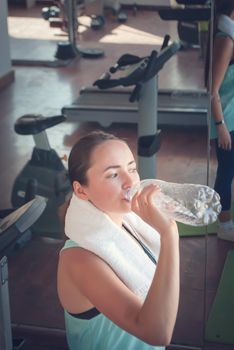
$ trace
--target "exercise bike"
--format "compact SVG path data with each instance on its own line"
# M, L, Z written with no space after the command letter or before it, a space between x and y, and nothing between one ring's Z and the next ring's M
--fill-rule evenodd
M40 115L31 114L20 117L15 124L15 132L21 135L32 135L35 143L31 158L26 164L16 178L12 190L11 201L13 207L19 207L25 203L25 195L28 187L31 187L35 197L41 196L47 199L47 206L40 218L33 227L33 232L53 238L61 238L63 234L63 225L59 214L59 210L66 200L71 188L67 175L67 171L61 159L55 150L51 148L49 142L46 131L47 129L65 121L66 119L63 115L48 117L44 117Z
M138 127L138 166L141 179L156 178L156 154L160 147L160 130L158 130L158 74L165 64L180 48L180 44L175 42L169 44L170 36L166 35L159 54L154 49L149 56L141 57L129 54L126 54L120 57L115 65L108 70L104 75L94 83L94 87L86 88L82 90L78 99L72 105L63 107L62 112L69 120L82 122L95 121L106 127L115 122L124 123L137 123ZM117 78L113 75L118 71Z
M17 209L4 210L0 210L0 284L0 349L5 350L22 349L25 340L22 338L13 338L12 335L10 309L8 282L8 269L7 258L8 254L17 249L19 242L23 239L25 235L27 236L31 234L31 227L38 219L45 209L46 205L46 200L42 197L38 197L33 199Z
M185 6L183 8L179 8L167 7L159 9L158 13L161 19L169 21L173 20L177 20L177 29L182 48L199 47L206 44L207 38L206 38L208 30L208 24L211 17L211 5L209 0L176 0L177 4ZM204 50L203 46L201 50Z

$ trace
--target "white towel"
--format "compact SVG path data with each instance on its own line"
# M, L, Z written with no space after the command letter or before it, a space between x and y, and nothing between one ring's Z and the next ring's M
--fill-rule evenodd
M144 299L149 289L155 270L156 266L150 259L136 240L127 232L118 226L103 212L87 201L80 199L73 193L66 215L65 224L65 235L75 242L81 247L86 249L94 253L107 262L128 288L141 298ZM147 224L139 217L135 213L131 212L124 216L124 225L139 239L147 246L154 255L157 262L160 249L160 237L157 231Z
M218 20L218 29L230 36L232 39L233 41L234 39L234 20L233 20L229 17L226 15L221 14Z

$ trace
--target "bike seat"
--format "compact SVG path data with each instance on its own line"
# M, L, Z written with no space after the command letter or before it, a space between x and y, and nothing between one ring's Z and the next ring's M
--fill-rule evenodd
M27 114L17 119L14 126L15 132L22 135L30 135L37 134L66 120L66 117L62 115L55 116L49 117L44 117L41 115L31 114Z

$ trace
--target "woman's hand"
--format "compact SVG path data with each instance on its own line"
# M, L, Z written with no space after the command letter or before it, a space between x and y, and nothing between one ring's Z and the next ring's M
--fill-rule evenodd
M217 126L218 138L218 147L219 147L225 150L231 150L232 145L231 138L230 134L225 124L224 124Z
M132 200L132 210L139 216L147 223L155 229L161 234L164 234L171 230L175 230L175 228L178 233L176 222L160 210L157 206L156 202L157 195L160 195L161 190L158 185L151 184L136 193Z

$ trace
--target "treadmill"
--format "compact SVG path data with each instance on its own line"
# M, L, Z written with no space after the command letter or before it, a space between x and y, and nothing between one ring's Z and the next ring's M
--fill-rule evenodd
M98 122L104 127L108 127L113 123L138 123L139 119L138 114L138 102L129 103L129 99L133 90L132 88L114 88L103 91L95 87L88 87L81 89L79 98L74 101L72 105L67 105L62 108L62 113L66 116L69 121L76 122ZM158 106L157 110L158 118L158 125L203 126L207 126L208 96L206 90L180 90L158 89Z
M165 63L180 49L180 44L175 42L169 45L170 35L166 35L160 52L153 50L149 56L141 57L129 54L125 54L119 58L116 64L112 67L99 79L94 84L91 93L87 93L85 88L81 93L78 105L82 110L80 114L77 111L76 105L69 106L69 108L64 107L61 112L66 116L68 120L89 121L96 121L104 126L108 126L113 122L137 122L138 128L138 135L137 139L138 147L138 166L141 179L156 178L156 154L160 147L161 137L157 119L158 101L157 97L158 85L158 75ZM118 71L121 75L113 76Z
M121 87L110 89L103 91L94 87L86 87L80 90L80 96L70 105L63 106L62 112L68 119L74 122L91 122L95 121L100 123L104 127L108 127L113 123L138 123L139 119L138 112L138 103L129 103L129 98L133 90L133 87ZM158 125L201 126L207 126L208 96L206 89L195 90L158 89L157 119ZM177 3L188 5L205 5L204 7L198 8L193 6L188 8L179 8L163 7L158 10L159 16L164 20L190 21L209 20L210 18L211 10L209 6L206 6L207 1L201 0L193 0L189 1L183 0L178 0Z
M42 197L38 196L36 198L28 202L16 210L6 211L0 211L0 350L7 350L20 349L25 340L19 338L13 340L12 336L9 296L8 285L8 275L7 256L10 252L19 248L22 244L22 242L28 240L28 236L31 237L30 227L33 225L43 212L46 206L46 199Z

